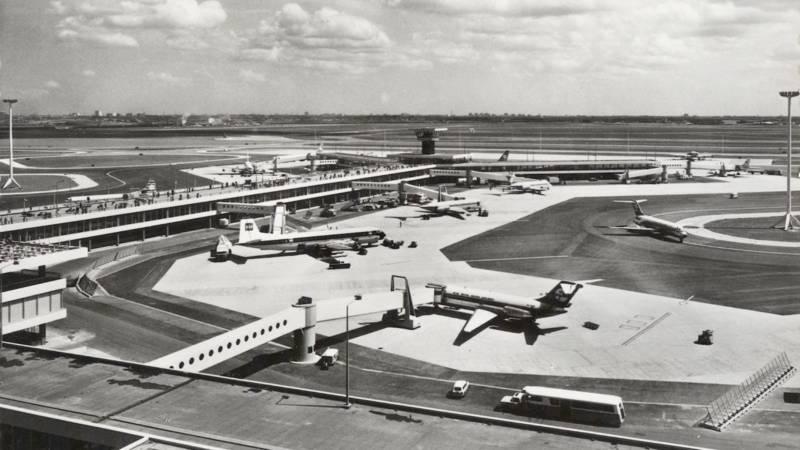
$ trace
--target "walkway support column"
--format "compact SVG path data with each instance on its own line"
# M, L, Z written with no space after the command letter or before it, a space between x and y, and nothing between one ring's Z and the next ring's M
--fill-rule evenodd
M295 308L301 308L305 310L305 327L298 329L293 332L293 342L294 344L292 362L300 364L315 364L319 358L315 352L315 339L316 341L315 329L317 320L316 305L310 297L301 297L296 304L292 305Z

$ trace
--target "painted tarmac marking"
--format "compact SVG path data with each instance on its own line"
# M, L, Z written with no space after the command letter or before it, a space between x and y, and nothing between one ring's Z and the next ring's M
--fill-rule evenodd
M550 256L545 256L523 257L497 258L485 259L479 259L467 260L464 262L489 262L502 261L525 260L537 259L560 258L566 258L570 255L552 255Z
M689 245L693 246L710 248L742 252L763 254L780 255L796 256L800 255L800 253L770 251L733 248L721 246L684 242L684 245Z
M669 312L667 312L660 317L652 322L644 328L639 331L627 340L620 345L624 346L627 345L645 333L650 330L666 318L672 314Z

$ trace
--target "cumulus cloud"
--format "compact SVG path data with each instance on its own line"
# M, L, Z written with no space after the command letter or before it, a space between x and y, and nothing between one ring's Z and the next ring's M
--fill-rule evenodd
M250 69L242 69L238 72L241 79L247 82L253 82L262 83L266 81L266 77L264 74L254 71Z
M149 29L161 31L170 36L168 44L183 48L190 48L189 40L180 31L210 29L218 26L225 22L227 15L220 2L216 0L196 1L198 0L128 0L124 1L102 0L78 0L69 1L60 0L51 2L51 12L63 17L59 22L57 36L63 40L73 40L98 43L110 46L135 47L140 43L134 35L138 30Z
M80 26L72 28L65 28L58 31L57 35L61 40L68 41L78 41L101 44L114 47L139 47L138 41L132 36L117 32L113 32L105 29Z
M182 84L187 83L188 79L181 77L173 75L167 72L148 72L146 75L148 79L153 81L160 82L168 84Z
M601 6L597 0L515 0L493 1L458 0L388 0L387 4L393 7L417 11L422 11L452 15L468 15L473 14L496 15L513 17L528 16L559 16L583 13L599 9Z
M364 18L326 7L311 12L296 3L287 3L271 17L260 22L258 29L253 31L244 41L239 52L240 58L276 62L282 62L304 67L329 70L341 70L357 73L367 70L370 65L380 65L381 58L392 45L391 40L379 26Z
M62 86L57 81L53 80L50 80L45 83L45 87L49 89L58 89Z
M82 74L87 77L93 77L97 74L96 73L94 70L90 69L86 69L82 71Z

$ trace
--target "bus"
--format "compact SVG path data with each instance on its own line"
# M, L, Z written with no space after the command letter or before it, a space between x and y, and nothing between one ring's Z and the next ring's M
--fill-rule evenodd
M528 413L548 418L593 424L606 425L620 427L624 421L625 413L622 398L619 396L535 386L527 386L522 389L520 407Z

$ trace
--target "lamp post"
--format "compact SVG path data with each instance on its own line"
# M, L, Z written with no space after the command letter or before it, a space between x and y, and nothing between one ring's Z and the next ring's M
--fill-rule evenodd
M8 104L9 112L9 179L3 184L2 189L7 189L13 186L21 190L20 184L15 180L14 175L13 150L13 110L12 105L19 101L16 99L3 99L2 102Z
M344 406L347 410L353 405L350 403L349 386L349 306L356 301L361 300L361 295L357 294L352 301L348 302L346 306L346 334L345 357L345 364L346 368L345 375L345 402Z
M57 194L59 186L64 180L63 179L59 179L55 184L55 188L53 192L53 205L54 213L57 208Z
M800 95L800 91L780 91L779 96L787 98L788 118L788 127L787 138L788 142L787 147L787 183L786 206L786 211L783 219L776 223L772 228L782 228L786 231L797 231L800 227L800 221L792 215L792 192L791 188L792 150L792 127L791 104L792 98Z

